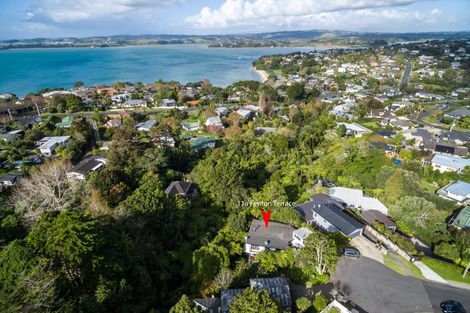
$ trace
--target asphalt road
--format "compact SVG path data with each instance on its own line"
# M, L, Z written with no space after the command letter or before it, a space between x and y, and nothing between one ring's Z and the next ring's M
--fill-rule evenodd
M373 313L402 313L441 312L439 305L443 300L455 300L461 302L469 313L470 313L470 290L459 289L448 286L421 280L411 277L403 276L395 272L383 265L371 259L364 257L357 259L342 257L339 262L336 271L332 276L332 283L344 294L350 298L350 300L358 305L368 312Z

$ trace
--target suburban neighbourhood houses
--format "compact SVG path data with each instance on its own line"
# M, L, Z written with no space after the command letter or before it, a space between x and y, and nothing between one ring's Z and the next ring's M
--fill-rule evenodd
M447 185L438 190L437 193L442 197L456 202L459 204L470 204L470 184L466 182L462 181L458 181Z
M330 189L330 196L335 199L347 204L348 207L359 209L361 211L375 210L380 212L385 215L388 215L388 208L381 202L378 199L366 196L365 197L362 190L355 189L342 187L334 187Z
M435 155L423 161L423 165L431 165L433 169L438 171L442 173L449 172L453 172L460 173L465 167L470 166L470 159L465 159L460 157L441 154L435 154Z

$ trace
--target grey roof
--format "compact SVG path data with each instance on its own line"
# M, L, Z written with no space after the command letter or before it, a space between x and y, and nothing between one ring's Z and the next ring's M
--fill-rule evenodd
M342 233L348 237L359 230L364 228L364 226L343 211L344 207L340 202L326 195L321 194L317 194L310 199L312 200L308 202L295 207L293 208L299 211L306 221L313 220L313 211L331 224Z
M451 131L444 134L441 134L440 137L441 138L453 141L458 140L462 141L463 142L470 141L470 132L463 132Z
M369 210L367 211L362 211L361 214L364 219L370 224L372 224L375 222L383 223L386 228L396 228L397 226L394 222L389 219L386 215L379 211L375 210Z
M462 197L470 196L470 184L466 182L462 181L458 181L445 188L446 191L457 195L464 196Z
M306 227L302 227L302 228L295 230L294 233L295 234L298 236L303 239L307 238L311 233L312 235L312 231L311 231L307 228Z
M378 134L384 137L391 137L396 135L396 132L395 131L383 130L381 131L379 131Z
M246 243L257 246L262 246L267 248L272 249L282 250L287 248L290 242L293 238L293 231L296 229L289 225L275 222L270 222L268 228L265 227L264 221L254 219L252 222L246 239Z
M104 157L98 156L94 156L83 160L74 167L71 172L80 173L78 174L86 175L104 165L103 158Z
M180 195L185 196L189 194L192 189L194 187L192 183L183 181L174 181L170 183L170 185L166 188L165 193L168 195Z
M218 313L221 305L221 300L218 298L207 298L205 299L195 299L193 300L199 307L203 309L204 312L213 313Z
M12 183L10 184L15 184L21 176L20 174L7 174L0 177L0 183L7 182Z
M467 156L468 154L468 149L469 148L456 146L455 144L454 144L441 141L439 142L429 142L425 143L424 148L424 149L428 150L432 150L436 152L449 154L463 156Z
M418 136L421 137L423 141L428 142L426 141L431 141L433 138L431 134L426 129L418 128L417 128L415 132L411 133L416 137Z
M383 149L387 151L395 151L395 147L383 142L371 142L371 145L376 148L381 149Z
M230 305L240 293L242 293L244 289L231 289L227 290L222 290L221 293L221 313L225 313L229 312Z
M468 109L456 109L455 111L449 112L444 115L447 115L453 117L463 117L470 116L470 110Z
M261 291L265 290L280 304L282 308L290 310L292 305L291 295L289 285L285 277L276 277L274 278L264 278L250 279L250 286L257 289Z

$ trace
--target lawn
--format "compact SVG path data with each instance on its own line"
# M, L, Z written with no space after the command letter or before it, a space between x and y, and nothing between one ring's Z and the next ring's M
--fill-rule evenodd
M434 271L439 275L446 280L464 283L470 284L470 272L464 279L462 276L464 269L454 264L439 261L434 259L428 258L423 258L422 262Z
M388 254L384 255L384 264L388 267L396 272L400 273L399 274L407 276L407 271L403 268L401 264L397 263L390 255L391 254ZM419 279L424 279L424 277L419 269L412 263L408 261L404 258L400 256L397 256L401 261L409 270L413 275L415 277Z
M365 127L370 129L374 131L378 131L382 129L377 123L375 120L367 118L364 118L360 120L359 119L358 123Z

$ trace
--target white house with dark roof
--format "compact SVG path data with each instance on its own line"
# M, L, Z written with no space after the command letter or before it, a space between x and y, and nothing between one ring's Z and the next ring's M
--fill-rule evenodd
M106 161L103 157L99 156L93 156L83 160L79 163L69 172L66 175L68 180L85 180L91 173L102 169L106 165Z
M294 208L309 225L316 226L328 232L340 232L350 238L354 238L363 234L364 225L363 225L349 215L344 212L345 207L343 203L329 196L322 194L312 196L311 201L295 206Z
M264 221L255 219L252 222L246 238L245 239L245 252L251 257L253 257L260 252L265 251L285 250L289 246L293 239L293 235L295 228L289 225L276 222L270 222L268 228L265 227Z
M21 176L20 174L7 174L0 177L0 191L1 191L5 188L13 187L14 186L20 182Z

